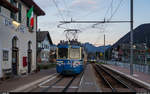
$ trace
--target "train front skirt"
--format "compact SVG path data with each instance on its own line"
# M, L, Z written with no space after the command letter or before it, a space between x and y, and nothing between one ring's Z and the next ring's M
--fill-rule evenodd
M56 69L58 74L59 73L64 75L68 75L79 74L83 71L83 61L79 60L57 60L57 64Z

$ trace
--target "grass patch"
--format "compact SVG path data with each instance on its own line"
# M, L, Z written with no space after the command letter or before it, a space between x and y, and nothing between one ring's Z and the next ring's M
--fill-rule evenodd
M49 64L51 63L47 63L43 64L37 64L37 68L40 69L48 69L56 67L56 64L55 63Z

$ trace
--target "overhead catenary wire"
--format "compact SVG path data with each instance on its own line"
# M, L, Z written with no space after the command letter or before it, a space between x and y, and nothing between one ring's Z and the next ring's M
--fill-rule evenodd
M113 3L113 0L112 0L110 4L110 5L106 11L105 16L104 14L104 19L105 19L109 11L113 6L112 7Z
M62 12L61 14L61 11L58 6L55 0L52 0L58 11L60 16L64 22L65 21L65 17L64 19Z
M116 9L114 10L113 11L114 7L113 9L114 5L113 7L114 2L113 4L114 0L112 0L110 4L110 6L106 12L106 14L104 15L108 16L107 15L109 11L111 11L110 15L111 14L108 20L108 21L112 19L117 12L120 7L123 0L120 1ZM106 20L107 22L106 17L105 18L104 16L104 20ZM96 23L99 24L101 23ZM111 9L112 10L110 10L110 9ZM108 11L108 12L107 12L107 11Z
M66 2L66 0L62 0L63 3L66 9L68 9L68 11L66 11L67 13L68 18L70 15L72 19L72 16L70 14L69 8Z
M70 14L70 12L69 7L66 2L65 0L62 0L63 3L66 11L66 16L70 18L72 19L70 20L73 20L73 16L68 14ZM76 28L80 28L76 25L78 24L73 24L68 27L74 29ZM71 32L66 32L66 35L68 38ZM68 29L64 27L62 27L60 28L62 28L66 30ZM59 26L64 24L60 24L60 25L57 26L59 27L61 27ZM67 23L66 26L68 25ZM76 33L76 35L77 35L77 34Z
M66 11L67 12L67 15L63 15L62 11L60 9L57 3L55 0L53 0L53 2L56 7L58 11L58 12L62 20L64 21L67 20L68 17L69 17L69 8L68 8L68 5L67 5L65 0L62 0L63 3L65 8L68 9L68 11ZM68 24L59 24L59 25L57 25L57 28L68 29L70 28L70 26L68 26ZM66 27L62 27L61 25L66 25ZM72 19L72 16L70 16L71 19ZM67 18L66 16L68 16ZM65 16L65 17L64 17ZM75 26L75 25L74 26ZM67 28L66 28L67 27Z
M72 18L72 16L70 14L69 8L66 2L66 0L62 0L62 1L64 5L65 9L67 9L66 12L66 21L67 19L67 18ZM68 27L68 24L66 24L66 27ZM70 16L71 17L69 17L69 16Z
M106 17L109 12L109 10L111 10L111 14L112 14L113 8L113 0L111 0L111 2L109 6L106 11L105 15L104 16L104 22L106 18ZM92 27L92 28L96 28L94 27L100 23L95 23L97 24L93 24Z
M110 21L115 14L116 14L119 9L121 5L121 3L125 0L121 0L118 5L114 12L113 12L108 20Z
M117 13L118 9L120 8L121 4L123 2L123 0L120 0L120 1L117 7L116 7L116 9L113 11L113 3L114 1L112 0L110 6L107 10L104 17L104 22L106 20L106 17L110 9L112 10L111 12L111 16L108 19L107 21L111 21L114 16ZM93 26L92 27L95 27L96 25L99 25L100 23L93 24ZM112 8L112 9L111 8ZM113 11L113 12L112 11Z
M111 9L111 15L109 19L108 20L109 22L112 18L116 13L120 7L120 6L123 1L123 0L120 1L117 7L113 13L113 0L112 0L110 6L106 12L104 19L105 21L106 17L107 13L108 14L109 9ZM101 23L97 23L93 25L94 28L96 24L97 25ZM98 41L98 40L97 39L97 41ZM97 43L97 42L96 41L96 43Z

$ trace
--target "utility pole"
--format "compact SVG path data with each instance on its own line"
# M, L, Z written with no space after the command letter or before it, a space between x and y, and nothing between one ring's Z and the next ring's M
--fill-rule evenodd
M131 4L130 7L130 15L131 19L130 17L131 23L131 25L130 30L131 28L130 35L130 40L131 44L130 47L131 45L130 50L130 75L133 75L133 0L129 0L131 1L130 4Z
M104 36L104 62L106 65L105 54L105 33Z

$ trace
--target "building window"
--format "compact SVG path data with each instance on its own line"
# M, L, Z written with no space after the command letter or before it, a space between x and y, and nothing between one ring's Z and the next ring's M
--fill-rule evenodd
M17 20L17 16L16 13L15 13L11 11L10 14L10 18L11 18L16 21ZM17 4L16 0L10 0L10 3L14 6L15 6L16 8Z
M42 48L40 43L38 43L38 48Z
M32 42L30 40L28 43L28 49L31 49L31 46Z
M47 45L45 43L45 49L47 49Z
M18 15L18 20L21 24L22 18L22 6L20 2L18 5L19 12Z
M42 48L44 49L44 44L42 44Z
M29 18L27 16L27 27L29 27ZM30 10L27 10L27 14L28 12Z
M41 53L41 57L44 58L45 58L45 54L43 53Z
M2 11L1 8L1 4L0 7L0 13Z
M3 61L8 61L9 53L9 51L5 50L3 50Z
M16 37L15 36L12 40L12 47L17 47L17 42L18 38Z

